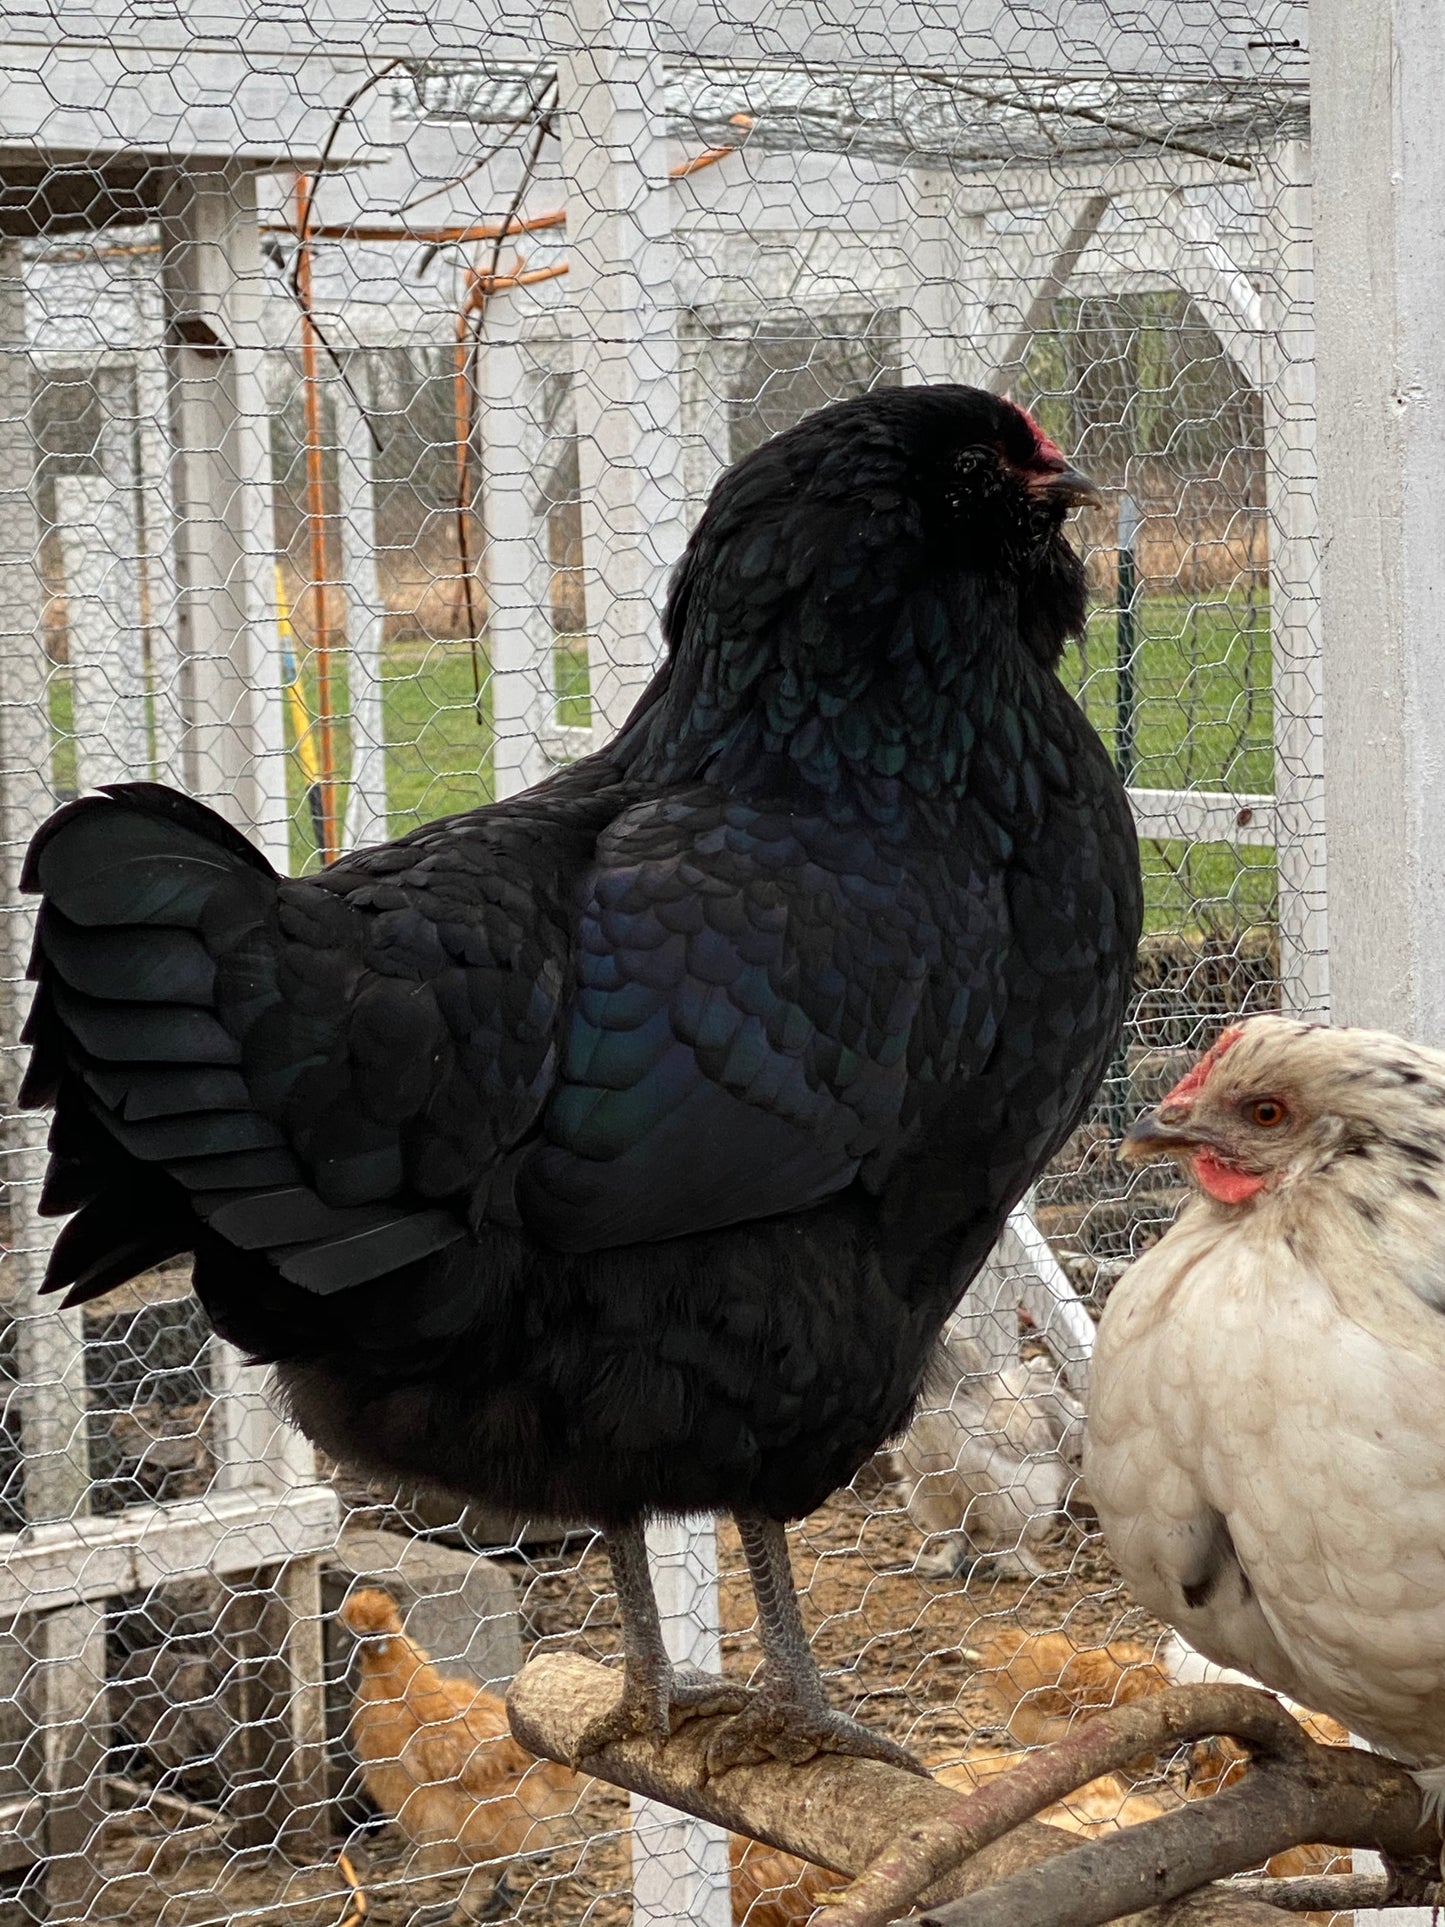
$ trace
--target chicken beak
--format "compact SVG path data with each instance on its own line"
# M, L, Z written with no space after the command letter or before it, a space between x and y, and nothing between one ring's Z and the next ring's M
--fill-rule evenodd
M1117 1156L1124 1163L1143 1163L1164 1157L1186 1155L1201 1148L1207 1141L1207 1135L1192 1125L1188 1111L1183 1108L1165 1105L1145 1113L1134 1123L1117 1147Z
M1031 493L1043 499L1062 501L1068 510L1083 505L1100 506L1103 500L1102 492L1094 482L1074 467L1068 465L1038 477L1031 485Z

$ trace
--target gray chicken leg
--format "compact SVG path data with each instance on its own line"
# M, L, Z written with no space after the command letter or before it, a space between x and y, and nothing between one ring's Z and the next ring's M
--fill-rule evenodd
M618 1600L624 1659L623 1691L616 1706L583 1728L570 1761L575 1766L616 1740L648 1736L659 1749L685 1719L735 1714L709 1744L705 1765L709 1777L735 1766L776 1758L798 1764L825 1751L881 1760L914 1771L922 1770L905 1748L830 1707L802 1624L783 1525L758 1515L740 1514L737 1521L757 1606L764 1663L761 1685L755 1690L690 1668L676 1668L667 1654L649 1568L643 1528L635 1526L608 1536L607 1543Z
M691 1669L675 1667L667 1652L650 1572L644 1528L637 1524L607 1535L606 1542L618 1603L624 1662L623 1690L616 1707L586 1724L574 1747L570 1764L575 1766L614 1741L647 1736L659 1750L679 1724L688 1718L741 1712L753 1698L748 1687Z
M758 1611L759 1636L763 1652L762 1682L745 1709L718 1732L709 1745L705 1766L710 1777L733 1767L777 1758L797 1765L825 1751L877 1760L914 1772L926 1771L905 1747L831 1707L803 1625L794 1582L784 1525L761 1515L739 1513L737 1522Z

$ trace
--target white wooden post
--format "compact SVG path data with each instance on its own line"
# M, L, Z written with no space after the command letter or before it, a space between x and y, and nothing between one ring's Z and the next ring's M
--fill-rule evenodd
M934 382L970 379L968 374L959 372L969 360L969 344L960 338L959 291L953 270L958 241L957 181L949 170L917 168L905 170L900 181L901 211L908 226L900 241L911 278L900 316L901 351L905 382Z
M569 0L549 21L558 63L569 248L569 299L576 312L574 375L594 731L599 743L615 732L650 677L661 652L659 619L667 576L685 541L685 504L673 239L662 99L663 73L649 0ZM725 1841L700 1821L662 1815L643 1814L634 1836L634 1903L652 1922L727 1927L731 1920ZM707 1551L708 1524L662 1550L676 1554L689 1609L681 1614L659 1600L678 1640L686 1627L691 1655L716 1665L717 1610ZM659 1588L672 1588L673 1559L663 1559Z
M1430 0L1312 0L1316 335L1323 603L1325 803L1329 858L1331 1010L1338 1021L1394 1029L1436 1046L1445 1044L1445 787L1440 774L1440 744L1445 741L1445 510L1445 385L1439 349L1445 270L1439 211L1445 203L1445 133L1438 107L1445 84L1445 14Z
M39 571L40 526L34 505L34 456L30 427L30 374L25 349L23 261L18 241L0 241L0 890L6 988L4 1033L5 1185L9 1224L7 1308L16 1319L25 1428L27 1518L35 1522L68 1519L86 1508L88 1486L81 1314L42 1305L37 1297L54 1228L34 1212L45 1164L43 1121L15 1114L19 1075L18 1028L29 999L23 980L34 930L34 902L19 895L18 878L27 844L52 807L48 675L41 634L44 593Z
M150 776L150 757L138 542L133 490L120 487L109 475L57 477L55 495L65 585L78 790Z
M153 331L136 363L135 382L137 414L137 485L140 550L149 657L156 778L174 787L185 787L185 725L179 628L180 595L177 579L178 532L173 484L175 462L171 439L170 358L164 342L159 289L142 303L142 314Z
M515 300L493 302L478 366L485 545L483 561L487 598L487 637L494 736L493 768L496 798L511 796L544 778L551 766L546 744L557 728L547 527L536 498L543 451L541 373L516 333Z
M1445 197L1445 136L1437 109L1445 79L1445 16L1428 0L1311 0L1312 138L1324 713L1324 808L1328 843L1331 1014L1336 1021L1395 1029L1438 1047L1445 1042L1445 947L1439 938L1445 897L1445 788L1439 777L1439 745L1445 738L1445 479L1440 462L1445 406L1439 351L1440 316L1445 312L1445 251L1437 216ZM1429 1909L1357 1915L1426 1927ZM1358 1871L1379 1866L1373 1856L1354 1855Z
M568 215L569 299L575 310L575 390L594 730L600 743L613 734L650 678L661 651L659 620L667 576L686 539L674 257L663 100L663 71L650 0L568 0L550 19L558 63L561 135Z
M631 1801L634 1921L647 1927L729 1927L731 1912L728 1836L726 1830L634 1795ZM715 1521L709 1518L656 1524L648 1529L648 1546L666 1643L673 1662L720 1673L717 1538Z
M184 769L187 786L251 836L281 870L289 867L280 651L274 612L274 540L268 410L262 377L262 276L253 171L228 163L178 172L164 200L162 273L172 365L172 417L177 456L177 570L181 591L178 636L183 661Z
M1323 1017L1329 1011L1329 976L1326 934L1323 705L1319 593L1319 526L1316 485L1316 431L1309 145L1294 139L1258 163L1261 232L1274 257L1264 278L1264 330L1261 374L1266 459L1275 764L1275 833L1282 990L1288 1010Z
M956 381L987 387L1000 356L989 299L992 289L983 216L960 205L958 180L950 170L908 169L901 179L908 227L906 251L912 277L901 319L905 379L912 381Z
M314 1451L302 1434L285 1420L271 1392L269 1367L248 1365L232 1347L217 1338L210 1345L210 1381L215 1404L214 1445L217 1467L213 1483L217 1492L242 1489L280 1491L313 1483L316 1476Z
M345 384L337 380L330 385L337 428L337 469L342 581L347 631L350 708L350 775L342 847L349 850L386 840L389 833L386 774L386 741L382 699L383 651L386 609L379 582L373 442L360 408ZM366 397L364 356L352 355L347 371L360 396Z
M328 1836L321 1555L309 1553L257 1571L252 1578L257 1597L240 1603L242 1620L255 1618L255 1627L241 1636L237 1683L242 1711L258 1720L257 1731L240 1734L250 1773L275 1771L278 1785L257 1784L248 1791L243 1829L249 1828L253 1845L270 1839L278 1826L287 1843L310 1852L326 1851ZM309 1443L282 1415L271 1390L269 1369L246 1364L231 1347L216 1339L210 1348L217 1469L213 1487L219 1494L243 1489L282 1492L316 1482L315 1452ZM259 1723L262 1716L276 1718L285 1734L279 1761ZM266 1613L266 1595L274 1595L278 1611Z
M19 1077L18 1024L28 999L22 983L34 927L34 899L19 897L18 879L26 845L52 805L46 662L41 639L43 588L39 572L40 527L34 504L34 456L29 419L31 384L25 345L24 265L19 242L0 240L0 889L5 1013L0 1055L0 1097L5 1111L4 1173L9 1232L4 1265L6 1310L14 1320L25 1464L25 1514L32 1525L73 1520L90 1509L82 1313L41 1303L38 1294L55 1225L38 1218L35 1208L45 1164L43 1120L15 1114ZM95 1832L103 1811L95 1775L106 1728L104 1613L83 1603L46 1616L21 1637L34 1660L29 1709L41 1731L46 1807L47 1896L52 1917L82 1910L95 1889Z

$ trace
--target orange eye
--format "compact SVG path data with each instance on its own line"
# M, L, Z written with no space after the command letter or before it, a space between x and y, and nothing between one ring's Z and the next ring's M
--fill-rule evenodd
M1285 1105L1278 1100L1265 1098L1252 1102L1248 1107L1248 1114L1252 1122L1263 1128L1275 1128L1286 1122L1288 1113Z

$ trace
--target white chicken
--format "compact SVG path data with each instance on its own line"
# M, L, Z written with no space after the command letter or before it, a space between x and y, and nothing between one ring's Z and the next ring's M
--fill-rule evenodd
M935 1376L939 1391L925 1398L910 1428L890 1457L909 1516L930 1542L915 1562L918 1573L933 1578L963 1576L985 1561L997 1573L1037 1575L1046 1570L1037 1551L1056 1532L1075 1481L1083 1414L1080 1405L1060 1386L1058 1368L1042 1359L1017 1360L993 1372L984 1349L955 1320L945 1332Z
M1411 1768L1434 1811L1445 1801L1445 1055L1388 1035L1263 1017L1231 1029L1124 1141L1126 1157L1173 1156L1189 1167L1202 1195L1115 1287L1100 1326L1092 1376L1083 1470L1112 1552L1134 1597L1210 1657L1332 1716Z

